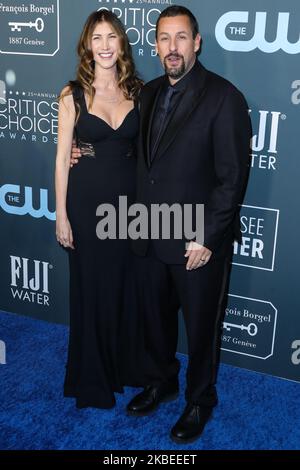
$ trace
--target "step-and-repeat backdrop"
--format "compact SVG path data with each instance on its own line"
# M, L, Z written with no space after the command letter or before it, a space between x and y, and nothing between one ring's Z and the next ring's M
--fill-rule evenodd
M193 11L199 22L203 43L200 59L206 67L232 81L244 94L247 100L253 128L251 147L251 171L247 193L241 211L242 245L235 245L229 299L225 314L222 341L222 360L231 364L295 380L300 380L300 350L299 221L298 192L300 177L299 147L300 73L299 63L300 47L300 2L296 0L211 0L207 1L187 0L179 2ZM162 70L154 49L155 23L161 10L173 4L175 0L1 0L0 5L0 210L1 224L0 309L56 322L68 322L68 267L66 253L57 245L55 237L54 173L57 133L57 95L68 80L74 78L76 65L76 44L85 19L94 10L105 8L113 10L125 24L133 49L137 68L145 81L161 74ZM182 327L179 350L186 351L186 341Z

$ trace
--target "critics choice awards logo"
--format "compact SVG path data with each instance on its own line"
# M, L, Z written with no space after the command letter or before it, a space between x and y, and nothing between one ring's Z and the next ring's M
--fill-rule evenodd
M137 55L142 57L145 55L156 56L155 45L155 28L158 17L162 10L173 4L172 0L98 0L98 10L106 9L114 12L122 22L124 25L131 45L134 51Z
M2 139L8 139L13 141L24 142L52 143L57 144L58 115L58 106L57 95L53 93L36 91L12 90L5 86L5 82L1 80L2 86L0 97L0 143Z
M5 54L52 56L56 54L59 49L59 0L42 0L27 2L5 0L0 3L0 28L1 32L0 39L0 53Z

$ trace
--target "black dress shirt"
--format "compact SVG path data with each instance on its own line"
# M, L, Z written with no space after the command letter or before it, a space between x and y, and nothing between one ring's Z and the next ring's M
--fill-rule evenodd
M167 127L169 120L169 118L178 105L185 91L188 87L195 69L196 62L189 72L185 75L172 86L169 81L169 80L166 74L166 79L159 96L157 102L151 129L150 148L150 158L152 162L155 157L156 152L160 140ZM168 108L165 107L167 94L170 87L174 90L173 91Z

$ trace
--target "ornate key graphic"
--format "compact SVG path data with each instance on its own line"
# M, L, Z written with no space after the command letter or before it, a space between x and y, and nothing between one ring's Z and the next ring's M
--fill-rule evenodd
M10 26L11 30L12 31L16 31L20 32L21 31L23 27L35 28L37 32L41 33L44 29L44 22L42 18L37 18L35 22L27 22L29 23L21 22L9 22L8 25Z
M231 328L237 328L243 330L247 330L247 331L250 336L254 336L256 335L258 330L257 325L253 323L249 323L247 326L243 325L234 324L226 322L223 322L223 328L230 332Z

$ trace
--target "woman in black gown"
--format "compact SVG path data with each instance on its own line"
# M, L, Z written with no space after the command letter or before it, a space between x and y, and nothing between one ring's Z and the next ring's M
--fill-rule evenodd
M126 196L128 206L135 201L135 165L134 144L138 131L139 120L136 102L142 84L135 74L129 43L122 24L112 12L104 10L91 14L86 23L78 45L79 63L76 81L70 82L60 95L58 143L56 171L57 225L56 232L58 241L69 250L70 272L70 328L69 347L64 388L64 396L75 397L77 408L88 407L111 408L115 403L114 392L123 392L123 385L141 385L139 361L142 357L140 341L142 340L137 309L134 282L134 264L129 239L98 239L96 229L99 218L96 214L97 207L103 203L112 204L117 210L120 196ZM80 162L70 170L70 156L74 130L82 155Z

